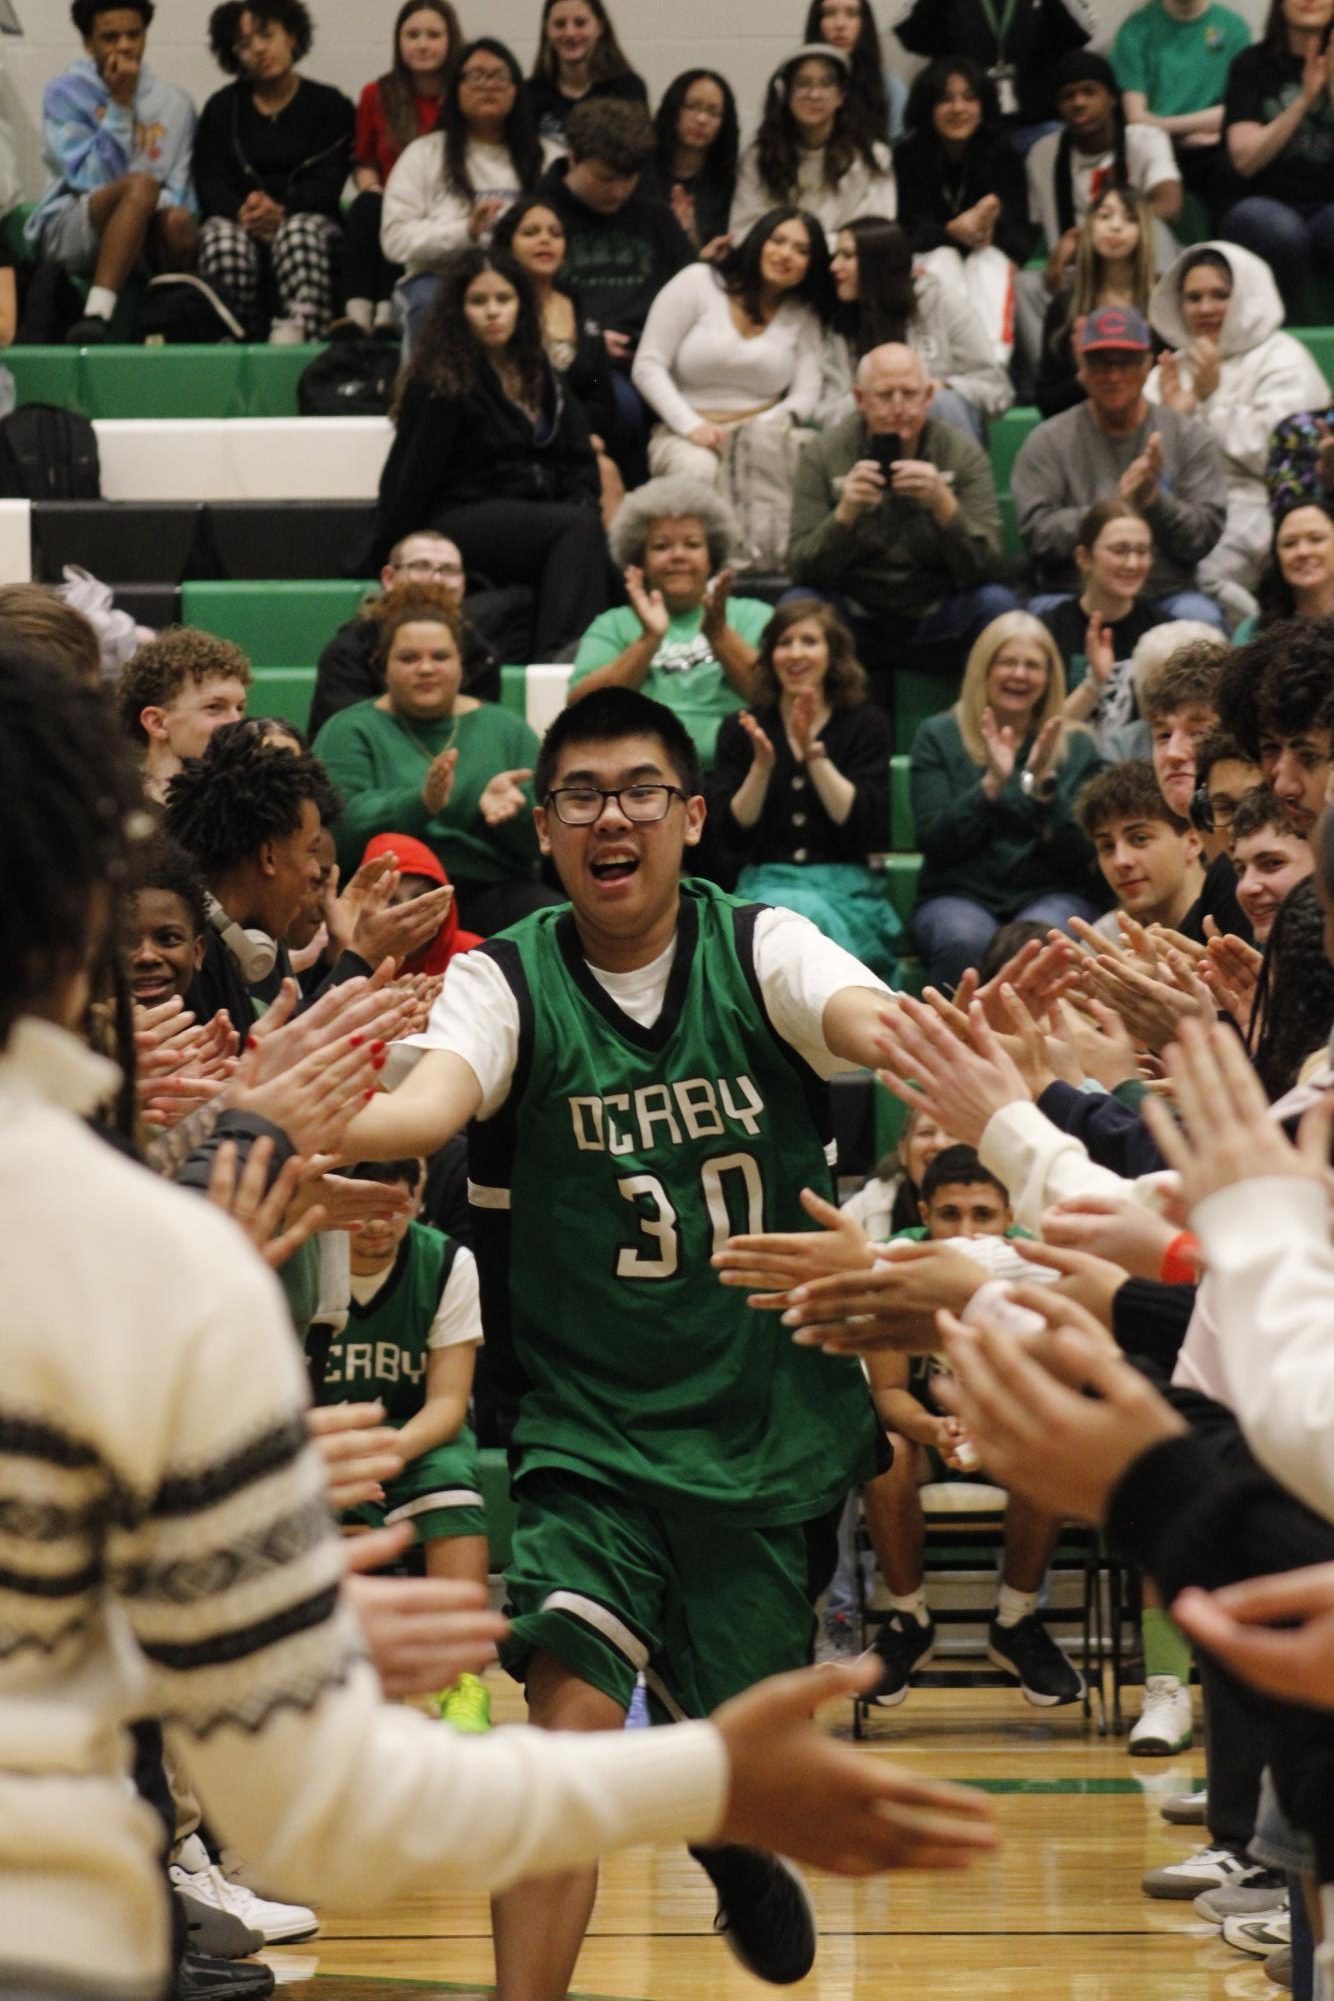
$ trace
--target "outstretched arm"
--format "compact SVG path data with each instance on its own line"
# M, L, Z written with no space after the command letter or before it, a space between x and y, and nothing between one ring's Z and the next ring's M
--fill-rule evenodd
M341 1152L347 1161L428 1157L470 1122L482 1105L482 1087L472 1067L461 1057L447 1050L427 1050L403 1083L390 1093L377 1093L349 1126Z

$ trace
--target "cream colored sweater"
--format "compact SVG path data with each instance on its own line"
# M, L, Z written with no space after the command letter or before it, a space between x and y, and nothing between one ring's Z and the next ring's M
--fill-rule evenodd
M586 1860L623 1843L708 1839L720 1821L727 1787L726 1750L710 1724L592 1738L514 1729L462 1740L412 1710L384 1706L353 1615L340 1598L340 1547L325 1501L322 1465L305 1440L303 1372L276 1282L226 1217L115 1153L79 1117L115 1085L115 1069L50 1024L23 1020L0 1059L0 1988L48 1985L112 2001L145 2001L160 1994L167 1962L167 1899L156 1855L160 1827L126 1785L128 1720L154 1715L220 1836L241 1851L275 1892L334 1910L440 1884L479 1893Z

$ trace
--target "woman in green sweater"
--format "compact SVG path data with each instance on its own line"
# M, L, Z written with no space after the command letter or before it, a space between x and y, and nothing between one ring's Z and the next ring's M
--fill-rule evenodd
M911 797L918 844L925 857L912 926L933 984L953 988L968 965L977 965L997 928L1014 919L1065 927L1071 915L1092 919L1102 907L1092 850L1073 818L1074 798L1102 763L1091 735L1061 718L1066 691L1063 663L1050 634L1037 618L1017 610L994 619L977 638L969 655L960 698L951 710L922 723L911 752Z
M388 830L413 834L436 853L455 887L460 918L466 927L487 937L541 907L564 900L537 880L538 846L532 815L531 775L539 742L531 727L507 710L461 693L460 621L451 594L442 588L408 583L384 594L366 612L381 628L377 656L385 677L385 693L336 713L319 731L314 747L346 801L335 835L344 874L353 871L368 840Z

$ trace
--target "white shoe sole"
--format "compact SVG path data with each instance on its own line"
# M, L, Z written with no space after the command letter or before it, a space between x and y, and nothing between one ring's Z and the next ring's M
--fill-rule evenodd
M869 1705L888 1708L899 1706L906 1698L910 1690L912 1675L928 1666L934 1656L935 1643L934 1641L915 1662L908 1679L899 1691L885 1694L870 1694L865 1699Z
M1032 1706L1041 1708L1073 1705L1084 1697L1086 1686L1082 1675L1075 1671L1079 1689L1068 1696L1047 1695L1031 1690L1022 1682L1011 1660L989 1643L986 1657L995 1665L1014 1679L1025 1699Z

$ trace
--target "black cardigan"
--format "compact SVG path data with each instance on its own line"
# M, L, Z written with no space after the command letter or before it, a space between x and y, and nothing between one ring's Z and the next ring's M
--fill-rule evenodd
M337 88L303 78L295 96L276 118L267 118L256 109L249 85L239 81L227 85L206 101L193 143L193 176L202 218L221 216L234 219L250 193L261 190L291 213L316 213L338 221L341 192L350 168L355 112L350 100Z
M899 208L913 250L921 254L953 243L946 225L988 193L995 193L1002 203L994 233L994 242L1015 264L1024 265L1032 253L1039 233L1029 216L1026 179L1022 161L1004 138L979 131L967 147L962 162L949 159L934 132L914 131L893 149Z
M380 479L373 566L379 568L395 542L454 509L497 498L597 505L600 489L598 469L583 412L548 364L540 428L505 394L490 364L483 364L476 387L457 396L434 392L420 378L409 383L403 397L393 444Z
M833 710L820 735L834 765L857 789L848 819L840 826L833 821L801 764L796 761L777 705L753 711L757 721L775 747L776 761L761 815L753 828L743 829L732 816L729 803L752 767L752 744L736 714L726 718L719 730L713 768L705 784L712 819L722 843L737 864L778 862L808 864L865 862L871 853L883 851L889 844L891 731L882 709L865 702Z

